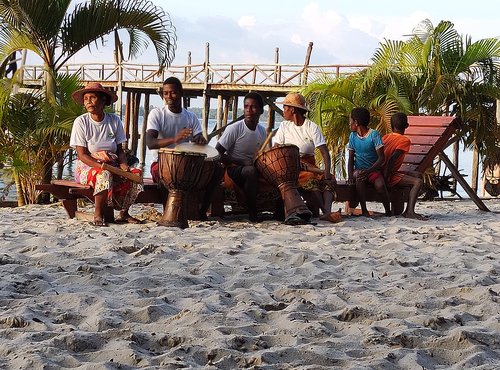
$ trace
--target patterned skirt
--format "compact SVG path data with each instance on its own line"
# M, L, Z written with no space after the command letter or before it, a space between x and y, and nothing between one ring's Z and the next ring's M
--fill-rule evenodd
M108 191L107 205L114 208L116 210L128 210L135 201L139 193L143 191L143 186L128 180L120 176L114 175L110 172L99 168L91 167L78 160L76 162L75 181L81 184L86 184L91 186L94 190L94 195L95 195L103 191ZM131 173L141 173L140 169L132 169ZM119 167L116 162L114 163L109 163L117 167Z
M305 170L300 170L299 175L298 184L301 189L308 191L327 191L334 192L335 189L332 189L329 184L325 182L324 177L324 173L318 173ZM313 165L317 170L318 168L315 163L314 156L304 156L300 158L301 163L307 164L310 169ZM301 166L305 168L307 166Z

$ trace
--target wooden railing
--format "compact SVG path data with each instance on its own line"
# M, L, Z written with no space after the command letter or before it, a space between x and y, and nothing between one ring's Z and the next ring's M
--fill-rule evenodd
M306 66L297 64L216 64L193 64L182 66L171 66L159 72L158 65L147 65L123 63L121 66L123 82L161 83L164 79L170 76L176 76L184 83L201 84L252 85L285 86L295 87L304 85L324 76L331 77L336 77L348 75L367 67L367 65L310 65ZM110 63L87 63L83 64L66 64L58 72L77 76L83 81L97 81L111 83L117 83L119 80L120 66ZM23 65L23 83L41 84L43 77L43 67L39 65Z

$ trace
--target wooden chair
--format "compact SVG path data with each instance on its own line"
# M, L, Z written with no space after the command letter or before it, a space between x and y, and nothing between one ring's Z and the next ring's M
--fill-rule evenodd
M461 123L458 118L447 116L408 116L409 125L404 134L409 137L412 143L409 151L406 155L399 171L407 171L416 172L422 174L430 167L432 167L434 159L438 157L443 161L450 171L452 175L460 184L471 198L481 210L489 211L487 207L470 187L458 170L448 158L444 152L447 147L453 143L452 137ZM397 186L390 190L390 199L396 214L400 214L403 211L404 203L408 201L409 191L409 187ZM337 201L345 201L349 200L350 188L345 182L340 182L337 187ZM381 201L380 195L373 189L369 189L367 196L367 201Z

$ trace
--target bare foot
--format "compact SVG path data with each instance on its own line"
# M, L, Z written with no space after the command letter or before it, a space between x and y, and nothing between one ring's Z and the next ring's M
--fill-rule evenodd
M332 213L325 214L320 216L319 219L323 221L328 221L333 223L337 223L342 221L342 220L340 212L330 212Z
M128 212L129 211L120 211L119 215L115 218L115 222L120 223L138 224L142 223L141 221L136 218L132 217Z
M403 217L408 218L415 219L423 221L427 221L429 218L429 217L418 214L414 212L404 212L402 215Z
M94 218L92 222L92 225L101 227L104 226L108 226L107 224L102 217L94 216Z

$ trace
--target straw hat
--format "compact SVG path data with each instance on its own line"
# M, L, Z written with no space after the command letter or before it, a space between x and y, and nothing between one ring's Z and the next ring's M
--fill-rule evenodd
M298 93L289 93L285 98L283 101L276 102L277 104L281 104L290 106L302 109L309 112L310 110L307 106L304 96Z
M117 101L118 97L114 92L104 88L100 83L94 82L89 82L85 88L73 92L72 97L74 101L78 103L83 105L83 98L84 94L89 93L93 93L100 92L106 94L108 98L105 104L109 105Z

